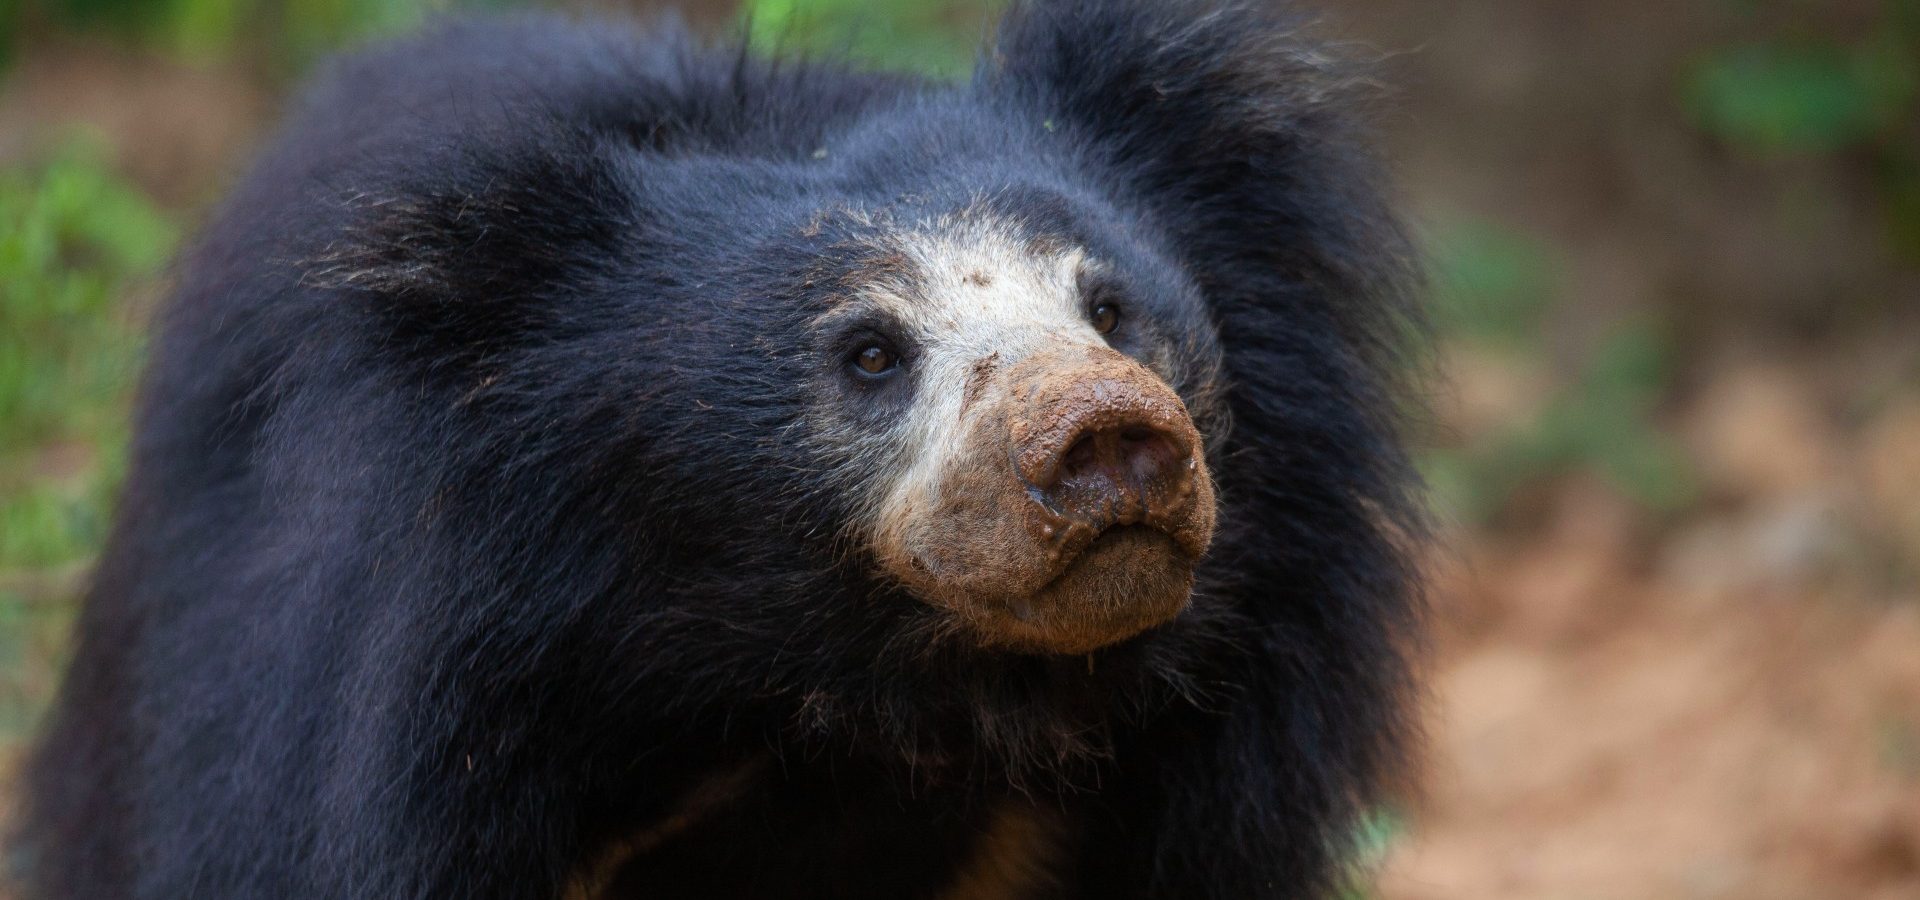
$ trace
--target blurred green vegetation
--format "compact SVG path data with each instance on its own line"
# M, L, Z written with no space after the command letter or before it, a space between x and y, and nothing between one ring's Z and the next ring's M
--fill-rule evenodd
M350 39L399 30L451 5L449 0L5 0L0 3L0 33L10 54L19 52L18 42L29 35L59 32L105 38L201 64L217 64L239 59L251 64L266 64L285 73L300 69L322 53ZM463 0L462 7L486 4Z
M1346 888L1341 894L1341 900L1373 900L1377 895L1370 885L1374 876L1386 863L1394 845L1408 833L1408 823L1405 817L1397 811L1389 808L1375 810L1365 816L1360 824L1354 847L1355 857L1352 863L1355 884Z
M124 402L140 341L124 306L129 288L159 271L175 240L174 227L135 189L111 173L91 145L73 143L51 159L24 169L0 172L0 487L0 570L65 564L88 557L102 536L105 497L118 473L125 432Z
M749 0L740 12L755 46L781 51L845 54L858 61L879 66L907 68L941 76L964 75L973 65L975 50L1003 0L896 0L884 4L867 0Z
M531 5L524 0L0 0L0 66L18 54L27 35L56 32L104 37L198 63L265 62L282 74L298 72L320 55L351 40L400 31L438 13ZM963 74L971 67L976 46L1004 0L740 0L737 17L756 46L773 51L844 55L860 62L948 76Z
M0 736L19 733L44 695L55 643L70 610L65 602L77 584L80 567L104 540L110 500L124 467L127 394L139 353L140 332L127 304L136 287L155 276L174 244L176 226L104 163L104 151L92 143L63 144L51 157L0 171Z
M1429 451L1421 462L1440 507L1469 525L1489 522L1523 487L1578 472L1597 476L1628 497L1657 512L1678 510L1695 494L1685 455L1655 419L1673 377L1673 356L1658 321L1642 318L1618 323L1601 333L1577 370L1542 387L1546 398L1532 414L1459 446L1442 445ZM1433 243L1434 315L1440 335L1459 351L1537 363L1557 289L1552 249L1523 233L1482 221L1465 223L1441 232Z
M1889 0L1865 34L1841 34L1813 12L1783 28L1766 19L1755 38L1704 51L1689 68L1683 90L1684 104L1698 127L1738 152L1761 158L1822 156L1860 159L1875 180L1890 242L1911 261L1920 261L1920 0ZM1796 7L1794 2L1751 3L1752 16Z

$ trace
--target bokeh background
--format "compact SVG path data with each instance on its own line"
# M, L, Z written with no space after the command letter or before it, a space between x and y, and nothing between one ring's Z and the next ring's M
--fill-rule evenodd
M1441 374L1420 451L1445 521L1446 549L1437 556L1428 795L1379 812L1367 831L1379 898L1920 898L1920 0L1325 0L1324 31L1381 62L1395 89L1381 122L1432 260ZM65 633L125 466L126 412L150 311L165 288L167 259L237 174L301 75L330 49L407 28L446 6L420 0L0 0L0 763L16 759L56 681ZM684 15L718 33L948 74L965 73L990 13L988 0L688 0Z

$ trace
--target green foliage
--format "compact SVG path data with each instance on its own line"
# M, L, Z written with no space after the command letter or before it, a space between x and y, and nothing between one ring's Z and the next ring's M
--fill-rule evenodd
M398 33L436 13L453 8L491 7L509 5L509 0L484 0L459 4L453 0L282 0L276 4L280 18L274 31L294 59L308 61L345 42L366 37ZM220 0L220 2L245 5L249 0ZM250 0L253 5L265 5L265 0Z
M111 172L100 149L75 142L43 162L0 171L0 734L14 739L25 733L48 694L83 569L104 539L112 493L125 469L126 401L139 352L138 328L128 311L130 294L158 272L176 240L175 228L138 191Z
M39 7L55 22L70 30L114 34L124 39L159 47L202 59L235 44L245 20L244 0L36 0L27 0L28 4Z
M96 152L76 144L43 165L28 170L0 172L0 571L65 563L89 556L104 530L104 504L121 467L125 399L138 352L137 331L123 310L129 287L158 271L175 241L175 230L138 192L111 173Z
M1378 895L1370 886L1373 877L1385 863L1393 845L1404 837L1408 830L1408 822L1398 811L1390 807L1373 809L1363 817L1354 838L1353 857L1348 864L1351 882L1340 894L1341 900L1371 900Z
M1920 145L1902 148L1889 148L1877 162L1876 175L1887 220L1888 233L1895 247L1903 252L1911 260L1920 261Z
M1552 276L1548 248L1526 235L1481 221L1460 225L1445 236L1434 263L1435 283L1434 314L1441 331L1509 346L1524 346L1537 338L1537 328L1552 297Z
M876 3L871 0L748 0L741 8L752 42L764 51L845 54L858 61L878 66L902 67L937 76L956 76L971 69L976 37L983 34L997 4L996 0L897 0L891 3Z
M0 72L4 72L12 62L19 42L18 32L20 28L22 0L0 0Z
M1693 71L1688 96L1694 118L1703 129L1739 147L1767 154L1830 152L1859 145L1897 124L1900 116L1910 108L1914 84L1913 61L1884 43L1851 50L1839 47L1756 44L1723 49L1707 55Z
M1672 354L1656 322L1630 321L1615 325L1590 349L1586 362L1569 380L1552 388L1545 403L1530 419L1512 423L1471 446L1436 449L1422 456L1422 469L1443 506L1471 523L1491 519L1519 490L1538 481L1577 472L1593 473L1627 496L1652 509L1668 511L1682 507L1694 497L1694 481L1682 450L1653 420L1671 382ZM1554 295L1552 255L1547 247L1526 236L1482 221L1459 226L1438 242L1436 308L1442 336L1471 354L1537 356Z
M1599 346L1572 386L1554 399L1536 422L1520 431L1508 450L1522 467L1548 470L1587 467L1630 497L1651 508L1668 511L1679 509L1693 498L1694 487L1684 453L1652 420L1671 380L1671 350L1656 326L1641 321L1618 326Z
M71 31L115 33L122 39L173 53L190 60L208 62L240 56L295 71L327 50L349 40L399 31L433 12L459 6L498 5L509 0L477 0L472 4L453 0L0 0L0 40L19 29L20 20L31 10Z
M1596 475L1622 494L1648 508L1666 512L1682 509L1695 498L1697 485L1689 461L1674 439L1656 424L1653 416L1669 385L1671 351L1650 323L1632 323L1618 327L1602 340L1576 378L1554 392L1544 407L1531 420L1513 423L1482 445L1433 451L1422 459L1422 469L1443 505L1470 522L1487 521L1520 489L1543 479L1579 472Z
M1876 179L1889 240L1896 249L1920 262L1920 129L1914 126L1920 119L1920 0L1891 0L1873 29L1863 37L1848 39L1815 31L1787 38L1775 35L1707 52L1694 63L1685 80L1684 102L1698 128L1738 150L1758 157L1845 156L1863 158Z

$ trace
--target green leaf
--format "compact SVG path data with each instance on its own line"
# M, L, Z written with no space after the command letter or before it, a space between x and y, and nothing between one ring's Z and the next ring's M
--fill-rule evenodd
M138 284L156 274L174 245L176 228L133 187L115 174L92 145L74 142L40 165L0 170L0 570L71 563L91 555L104 535L107 505L124 463L124 412L140 348L139 335L123 313L124 298Z
M1896 44L1878 42L1851 51L1831 46L1745 45L1714 51L1695 64L1688 79L1686 97L1690 112L1701 129L1735 145L1765 154L1798 154L1828 152L1860 145L1891 126L1906 109L1913 94L1914 63Z
M905 68L936 76L959 76L969 71L979 36L983 34L998 0L906 0L877 6L868 0L750 0L742 5L741 14L753 45L776 55L799 54L849 55L854 60L878 66Z
M1454 227L1437 240L1433 266L1436 288L1435 315L1443 332L1509 344L1523 343L1533 339L1553 296L1553 269L1548 248L1525 234L1493 223L1475 221Z

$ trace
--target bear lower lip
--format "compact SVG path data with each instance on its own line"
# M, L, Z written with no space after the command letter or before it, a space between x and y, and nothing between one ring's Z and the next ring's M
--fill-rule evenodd
M1163 530L1149 526L1131 523L1110 525L1095 532L1091 538L1086 539L1084 545L1070 553L1061 553L1061 561L1057 571L1039 590L1035 591L1036 596L1044 594L1092 557L1110 555L1099 552L1110 547L1125 553L1128 549L1157 538L1172 542L1172 537ZM1113 565L1109 562L1096 564ZM1133 553L1137 555L1138 550L1134 548Z
M1191 592L1193 562L1174 537L1156 528L1136 525L1110 528L1095 537L1081 552L1066 560L1054 577L1034 592L996 604L997 609L974 620L975 629L987 643L1018 651L1058 654L1086 653L1125 640L1173 618L1185 608Z

